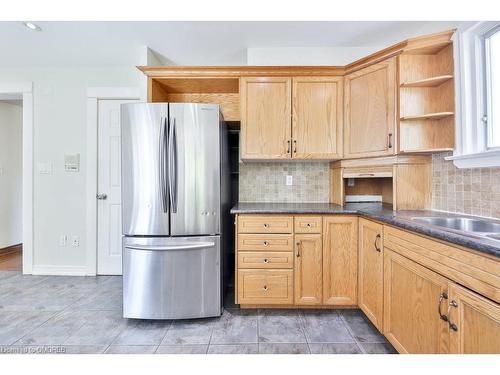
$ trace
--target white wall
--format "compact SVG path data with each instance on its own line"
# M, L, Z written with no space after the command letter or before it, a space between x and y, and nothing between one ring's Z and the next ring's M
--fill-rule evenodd
M0 101L0 249L6 247L22 243L22 122L23 118L22 109L20 105L9 104Z
M254 65L269 66L276 65L345 65L368 55L381 49L381 47L281 47L277 48L247 48L247 65Z
M86 177L86 122L87 88L99 86L123 86L144 87L144 75L133 66L127 67L46 69L42 68L20 69L0 69L0 82L33 82L34 110L34 267L66 266L86 268L86 245L85 237L86 231L85 216L86 202L85 195ZM69 173L64 171L64 153L81 153L81 165L79 173ZM80 247L59 247L59 238L61 234L80 236ZM52 164L52 174L38 174L37 167L40 162Z

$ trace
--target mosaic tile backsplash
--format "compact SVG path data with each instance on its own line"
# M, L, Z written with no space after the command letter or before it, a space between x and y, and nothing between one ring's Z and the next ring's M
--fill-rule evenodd
M298 162L261 162L239 163L239 202L302 202L306 203L315 202L329 202L330 185L329 176L329 162ZM286 178L287 174L293 176L293 186L286 186Z
M451 212L469 214L487 217L500 218L500 168L488 168L460 169L456 168L452 161L447 161L443 158L452 154L450 153L433 154L432 173L432 206L434 209Z
M239 163L239 202L329 202L330 187L328 162L267 162ZM447 162L444 158L452 153L433 154L432 171L432 209L487 217L500 218L500 168L491 168L457 169L451 160ZM293 175L293 186L286 186L286 175Z

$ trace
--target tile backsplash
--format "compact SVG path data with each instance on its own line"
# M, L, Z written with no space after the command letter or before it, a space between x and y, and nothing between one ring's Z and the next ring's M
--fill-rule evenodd
M329 202L330 185L329 176L329 162L295 162L252 162L239 164L239 202L246 202ZM293 176L293 186L286 186L286 178L287 174Z
M460 169L456 168L452 161L447 161L443 158L452 154L450 153L433 154L432 171L432 209L489 217L500 218L500 168L486 168Z
M329 162L256 162L239 164L239 202L329 202L330 189L329 170ZM500 168L488 168L460 169L456 168L452 161L445 161L445 157L452 153L433 154L432 165L432 209L488 217L500 218ZM286 175L293 175L293 186L286 186Z

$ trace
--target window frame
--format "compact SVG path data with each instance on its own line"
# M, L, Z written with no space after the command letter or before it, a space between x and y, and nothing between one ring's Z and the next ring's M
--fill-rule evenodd
M485 146L486 150L500 150L500 145L494 146L490 146L489 142L492 134L492 123L489 121L493 119L492 109L491 70L491 60L489 42L490 38L495 34L500 33L500 23L482 35L482 59L483 75L484 79L483 84L483 93L484 97L483 106L483 121L486 128L485 133Z
M464 30L458 30L454 35L455 87L456 96L455 100L456 146L452 156L446 157L446 161L451 159L458 168L475 168L500 166L500 148L487 148L488 130L483 118L487 105L486 82L485 78L486 72L485 66L486 62L485 43L486 35L496 29L500 30L500 22L478 22Z

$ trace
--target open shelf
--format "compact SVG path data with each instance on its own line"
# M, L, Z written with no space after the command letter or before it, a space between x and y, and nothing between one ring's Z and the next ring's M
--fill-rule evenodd
M453 79L453 75L440 75L442 76L437 76L428 78L405 82L400 85L402 87L435 87L440 85L452 79Z
M436 120L455 115L454 114L454 112L438 112L436 113L431 113L419 115L409 116L405 116L400 118L401 121L408 121L427 120L432 120L432 119Z

